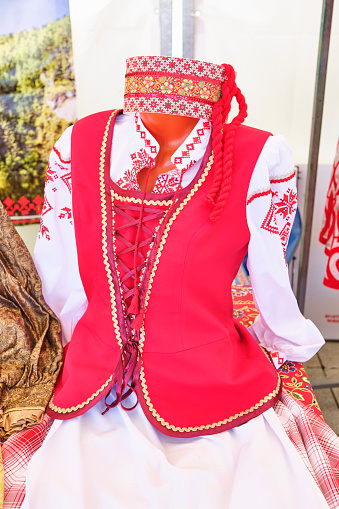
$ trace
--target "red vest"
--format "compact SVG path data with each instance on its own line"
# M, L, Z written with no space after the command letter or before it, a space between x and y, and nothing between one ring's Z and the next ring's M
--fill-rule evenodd
M266 355L246 329L234 321L231 286L246 251L250 235L246 220L246 197L253 169L269 133L241 125L235 139L232 189L221 218L214 224L209 219L210 210L205 207L204 201L213 180L212 158L207 150L200 169L191 184L179 191L167 225L160 238L160 230L153 246L154 264L145 268L152 271L147 289L145 276L140 287L140 296L146 295L146 314L140 333L141 374L136 387L138 399L148 420L160 431L168 435L181 437L216 433L244 423L271 407L279 397L280 383L278 374ZM82 414L108 393L116 381L116 370L124 343L127 339L118 277L114 261L114 248L112 229L112 186L122 202L138 203L142 194L138 191L123 191L110 182L110 157L112 133L117 112L101 112L78 121L73 128L72 145L73 212L80 273L88 301L88 308L76 327L66 352L64 366L47 413L54 418L67 419ZM166 201L172 196L146 194L146 204Z

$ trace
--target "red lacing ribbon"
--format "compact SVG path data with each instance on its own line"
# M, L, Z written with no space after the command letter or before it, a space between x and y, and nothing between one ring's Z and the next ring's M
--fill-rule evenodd
M143 193L142 202L140 210L139 221L136 239L134 255L134 288L135 292L133 296L132 302L128 312L135 315L135 317L131 324L132 328L136 330L140 330L144 319L145 312L145 301L150 278L155 259L157 253L157 249L153 250L150 266L148 271L144 294L141 302L139 302L138 277L136 263L136 254L138 247L140 229L144 207L145 192L148 180L150 170L149 168ZM158 234L158 238L161 239L163 233L177 198L178 191L181 187L183 177L183 173L182 171L180 179L171 204L160 227Z
M127 303L130 297L132 297L135 291L134 284L132 288L127 287L126 281L131 278L134 278L134 267L130 268L123 260L123 256L135 249L135 241L133 243L124 236L124 230L137 225L139 220L132 217L131 213L138 211L139 213L140 207L137 205L120 204L116 203L113 205L115 214L120 216L126 222L120 226L116 226L115 232L115 236L124 246L120 251L116 253L116 262L123 272L120 276L120 282L123 293L123 297L126 304L126 311L129 307ZM142 217L141 229L148 237L141 241L138 245L137 254L141 261L137 262L136 271L139 273L147 261L141 250L141 248L148 246L154 241L155 235L151 228L147 226L147 222L161 219L166 212L162 209L154 208L146 206L143 211L147 214Z
M134 392L136 395L135 387L140 375L140 355L138 341L131 339L123 345L120 358L114 372L114 385L116 382L116 389L115 387L116 397L111 404L107 401L112 391L108 392L105 398L106 409L102 413L103 415L111 408L115 407L120 403L123 409L127 411L133 410L138 405L138 398L132 407L125 407L122 403L122 401L129 397ZM127 382L132 379L130 384Z
M110 403L108 400L111 394L111 389L107 394L105 398L106 409L104 410L103 414L120 403L123 408L128 411L134 409L138 403L138 399L132 407L126 407L121 403L133 393L137 394L135 388L140 376L141 362L141 353L139 347L138 331L140 330L145 316L145 300L151 274L157 251L157 249L153 250L152 257L147 276L144 295L141 302L139 298L139 272L145 262L138 266L137 263L137 255L141 256L139 248L146 243L151 243L148 239L139 243L140 236L143 220L144 206L146 190L151 168L149 167L147 173L146 178L137 225L137 230L135 243L133 247L134 251L133 264L134 284L132 301L126 313L136 315L130 324L134 332L134 337L125 342L122 348L120 357L113 376L113 387L116 383L116 398ZM176 190L171 204L159 229L158 236L161 238L174 206L176 202L178 192L181 187L183 172ZM123 252L132 249L129 245ZM127 272L124 278L131 276Z

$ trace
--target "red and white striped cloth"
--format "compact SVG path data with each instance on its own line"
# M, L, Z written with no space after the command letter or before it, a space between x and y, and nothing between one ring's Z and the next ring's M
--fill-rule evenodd
M283 389L281 398L276 404L274 409L288 436L325 497L327 503L331 509L337 509L339 506L339 438L325 422L312 410L296 400Z
M303 461L321 490L330 509L338 509L339 505L339 438L323 420L314 412L292 397L283 389L282 397L275 406L275 411L286 433L294 445ZM3 461L5 477L4 502L4 509L20 509L25 496L25 481L26 471L29 461L42 444L54 420L46 416L41 424L31 429L19 432L11 436L2 446Z
M27 430L23 430L12 435L1 447L4 472L4 502L3 509L19 509L21 506L25 497L25 488L26 470L29 462L34 454L41 446L54 420L46 415L41 423L33 428Z

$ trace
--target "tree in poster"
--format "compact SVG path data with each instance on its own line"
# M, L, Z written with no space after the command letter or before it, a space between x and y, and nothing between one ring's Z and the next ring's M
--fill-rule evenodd
M60 20L54 21L38 29L25 30L15 34L0 36L0 198L5 201L8 196L16 202L24 195L31 202L39 195L43 196L43 187L48 158L52 146L65 129L75 120L75 93L72 54L70 18L67 16Z

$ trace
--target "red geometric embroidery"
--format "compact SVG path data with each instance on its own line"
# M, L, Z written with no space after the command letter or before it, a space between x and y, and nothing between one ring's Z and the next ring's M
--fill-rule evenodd
M5 207L8 215L13 216L15 223L20 221L20 216L25 216L33 214L41 214L43 203L43 198L38 195L31 201L27 199L27 198L23 196L16 202L10 197L6 197L3 201ZM16 215L19 219L15 219Z
M192 167L196 162L191 153L196 149L196 146L202 143L201 137L205 135L205 131L210 129L210 122L204 121L201 127L195 131L196 136L191 137L192 141L185 144L185 148L181 150L181 155L175 156L174 161L176 168L158 176L153 189L153 193L166 193L175 192L180 184L179 190L181 187L180 182L184 173ZM132 190L139 190L139 186L137 180L137 173L144 168L148 168L153 169L156 163L155 159L158 150L148 137L147 132L142 129L142 125L137 112L134 118L136 131L140 136L144 143L144 148L130 155L132 162L132 168L126 170L123 176L116 181L117 185L123 189Z
M49 200L45 197L42 211L42 215L44 215L48 212L52 210L53 210L53 208L48 201Z
M63 160L60 153L56 148L57 147L53 146L53 150L57 155L60 161L65 164L68 164L72 161L70 160Z
M51 241L49 229L44 225L42 219L40 223L39 238L44 237L49 241L50 239Z
M270 209L269 210L261 226L261 228L262 228L268 231L273 234L279 234L279 231L277 225L274 208L273 202L271 201Z
M275 202L276 213L282 215L284 219L288 216L292 215L293 212L295 208L295 206L297 202L297 193L290 189L288 189L284 194L283 199L276 203Z
M120 179L116 182L119 187L123 189L132 190L138 190L139 188L137 182L135 171L133 168L130 170L128 169Z
M139 124L139 117L137 113L135 115L135 121L136 131L144 141L145 147L148 147L150 150L151 154L157 154L157 148L155 145L151 145L151 140L147 138L146 131L142 130L141 125L141 121Z
M70 219L72 219L72 212L70 208L66 207L65 207L60 210L64 211L60 213L58 217L61 219L65 218Z
M48 167L46 174L46 185L49 182L54 182L57 177L58 179L56 171L51 168L49 164Z
M285 359L282 357L280 357L278 352L273 351L269 351L270 357L271 355L272 360L277 359L277 362L279 366L284 363Z
M68 189L68 190L71 194L72 190L72 187L71 172L70 172L66 174L62 176L61 175L61 179L64 183Z
M281 241L281 243L283 247L284 254L286 253L286 249L289 237L289 235L291 227L291 223L288 221L287 221L283 228L279 233Z
M133 169L137 172L144 168L150 168L152 169L155 165L155 160L143 149L142 149L138 152L134 152L136 153L131 154L131 157L133 165Z

